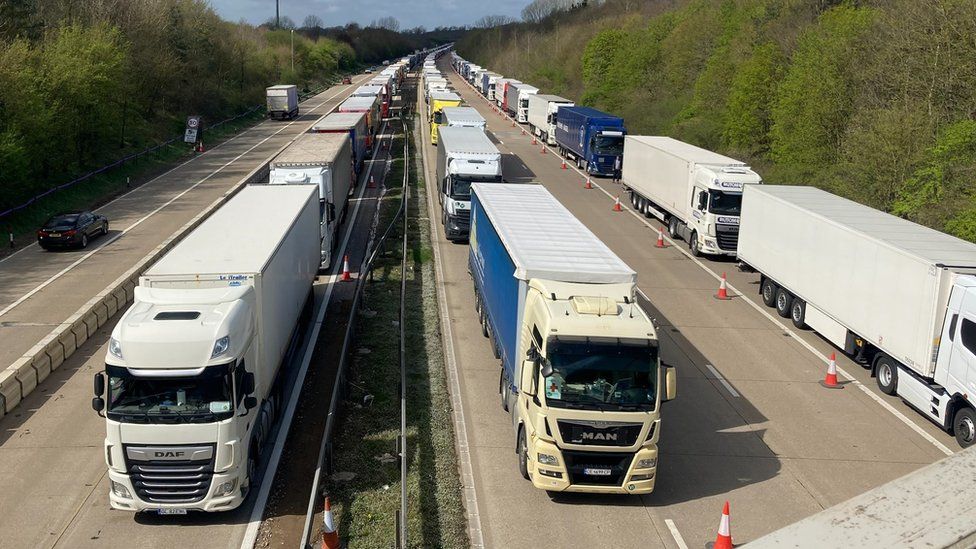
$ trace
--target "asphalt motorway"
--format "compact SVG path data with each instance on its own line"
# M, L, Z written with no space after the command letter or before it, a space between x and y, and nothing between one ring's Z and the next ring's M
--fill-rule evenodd
M92 374L103 369L108 337L120 315L116 315L12 412L0 420L0 547L239 547L250 520L252 497L245 506L232 512L167 518L110 510L104 450L104 421L90 409ZM351 86L336 86L303 103L303 114L296 123L264 122L224 145L226 159L206 160L208 155L221 152L222 146L177 169L195 170L176 179L147 184L145 196L113 206L127 208L132 220L144 216L234 158L240 158L146 220L155 224L153 235L140 238L134 229L81 264L96 260L100 266L87 276L106 280L77 281L77 291L100 290L123 271L234 184L258 164L350 94L361 77ZM37 255L37 269L47 268L63 254L48 259L34 246L0 264L5 276L15 276L7 271ZM317 305L328 295L336 275L321 277L313 289ZM357 227L371 223L374 190L360 187L366 194L366 209L359 214ZM365 241L355 238L350 241L351 263L361 260ZM55 313L60 302L53 294L49 305ZM32 267L19 266L27 277ZM355 209L355 200L349 207L350 216ZM259 144L264 138L276 133L273 138ZM192 165L205 160L206 167ZM73 311L71 302L62 307ZM74 268L70 276L80 276Z
M958 449L953 439L897 399L879 394L867 371L843 357L838 358L846 388L834 391L820 387L831 346L812 332L794 330L757 300L758 275L736 272L733 261L691 259L683 242L669 243L666 249L654 248L658 224L633 213L620 185L594 178L595 189L584 189L585 178L572 168L562 170L559 156L537 144L508 118L499 115L449 67L445 57L440 66L460 95L487 119L489 134L503 153L503 169L507 182L540 182L637 272L642 305L659 324L663 360L678 367L678 398L664 405L657 489L647 496L547 495L519 477L510 420L500 406L497 390L500 366L480 332L467 265L468 245L447 242L438 228L437 246L451 339L448 368L457 368L458 389L465 419L463 426L471 468L478 520L485 547L700 547L714 539L724 501L731 501L733 538L739 545L932 462ZM714 298L721 272L728 272L734 299L722 302ZM427 139L424 150L428 185L435 180L433 160L437 154ZM618 192L625 211L611 211Z

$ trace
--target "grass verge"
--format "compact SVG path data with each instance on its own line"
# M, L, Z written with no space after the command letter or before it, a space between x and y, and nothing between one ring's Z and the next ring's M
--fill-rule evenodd
M336 432L334 460L336 473L326 482L341 535L350 548L391 548L396 536L396 515L400 506L400 479L395 440L399 430L399 395L398 313L401 276L407 276L406 305L408 508L408 547L468 548L467 528L455 449L450 399L444 370L431 237L419 154L411 159L408 229L409 237L407 272L402 272L398 237L386 244L387 253L377 260L373 281L366 286L363 312L357 320L357 347L349 374L350 383ZM386 181L391 190L381 204L379 231L386 227L400 205L403 158L396 158ZM393 151L402 151L402 140L394 142ZM365 404L365 395L372 395L371 404Z

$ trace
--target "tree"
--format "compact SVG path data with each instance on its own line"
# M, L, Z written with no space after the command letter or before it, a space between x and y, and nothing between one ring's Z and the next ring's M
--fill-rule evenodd
M487 15L482 17L475 22L475 27L482 28L493 28L515 23L516 21L513 17L505 15Z
M320 29L324 28L324 21L318 16L313 14L309 14L303 21L302 28L307 29Z
M380 28L384 28L394 32L398 32L400 28L400 24L398 20L394 17L390 16L385 16L376 21L374 26Z

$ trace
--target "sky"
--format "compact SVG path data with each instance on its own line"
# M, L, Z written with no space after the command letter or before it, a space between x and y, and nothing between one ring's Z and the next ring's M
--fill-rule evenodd
M314 14L323 19L326 27L356 22L363 26L383 16L394 16L400 21L401 29L423 26L429 29L439 26L454 26L471 24L484 15L508 15L519 19L521 10L531 0L284 0L279 0L281 15L290 17L299 26L307 15ZM208 0L214 8L225 20L236 21L243 19L249 23L260 24L275 15L275 0Z

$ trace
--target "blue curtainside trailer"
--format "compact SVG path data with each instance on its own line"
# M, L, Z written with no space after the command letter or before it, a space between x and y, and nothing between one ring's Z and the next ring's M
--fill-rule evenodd
M623 119L589 107L574 106L560 108L556 115L555 141L562 155L575 161L578 168L584 169L591 174L611 176L619 158L622 162L624 136L626 132Z

